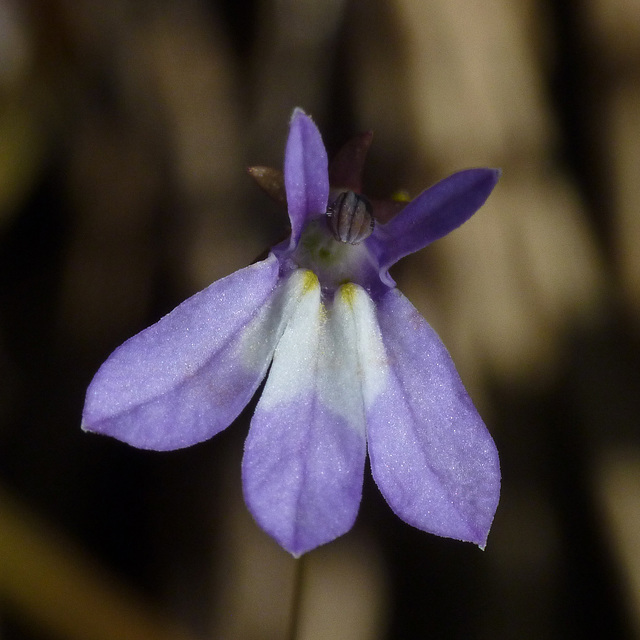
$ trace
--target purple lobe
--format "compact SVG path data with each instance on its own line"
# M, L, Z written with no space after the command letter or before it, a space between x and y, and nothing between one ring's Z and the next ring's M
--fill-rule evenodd
M247 506L260 526L282 546L296 557L347 532L353 525L360 504L366 451L364 435L353 429L344 418L329 410L313 391L274 409L263 409L259 404L246 442L243 463L243 487Z
M333 539L349 530L355 521L361 497L366 450L363 406L358 380L352 324L332 308L322 307L320 285L306 274L307 287L278 344L266 384L252 420L243 458L243 488L247 506L260 526L295 557Z
M468 220L484 203L496 184L500 176L500 170L480 168L461 171L442 180L423 192L414 199L386 224L376 227L375 238L370 238L371 243L377 247L376 252L379 256L381 271L385 271L403 257L420 249L446 235Z
M287 202L292 231L290 248L296 247L303 228L307 220L326 211L329 195L328 162L326 151L319 131L311 119L300 109L296 109L293 114L285 152L284 173Z
M383 295L378 304L378 318L390 368L388 387L367 409L367 438L373 476L385 498L395 513L409 524L434 534L472 542L484 547L499 498L500 475L497 451L491 437L464 388L449 354L437 335L411 304L396 288Z
M244 329L269 299L278 279L278 261L272 254L265 261L252 265L218 281L188 299L155 324L131 338L113 352L99 370L88 388L83 416L83 426L85 430L112 436L139 448L161 450L168 450L186 447L209 438L228 426L237 416L252 396L267 370L271 355L253 366L246 366L237 352Z

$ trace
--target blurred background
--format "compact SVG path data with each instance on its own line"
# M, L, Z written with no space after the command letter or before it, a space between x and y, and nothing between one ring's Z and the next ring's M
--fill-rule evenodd
M357 131L376 130L364 181L368 195L385 198L401 187L413 195L454 171L473 166L501 166L504 177L484 208L464 227L396 267L398 285L440 333L499 447L503 474L503 494L486 550L416 531L393 516L368 475L357 526L341 539L308 555L302 587L299 638L389 639L640 638L640 3L634 0L246 0L0 0L0 640L284 639L291 612L294 561L254 525L242 502L239 464L252 406L226 431L200 446L171 453L144 452L79 430L84 393L95 371L114 348L203 286L247 264L287 233L287 215L261 193L246 174L247 165L281 166L290 113L298 105L314 116L331 154Z

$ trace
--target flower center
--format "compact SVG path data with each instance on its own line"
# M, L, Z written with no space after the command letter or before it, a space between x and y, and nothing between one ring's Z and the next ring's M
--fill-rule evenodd
M360 240L357 244L336 238L333 226L328 216L322 215L309 221L302 233L300 241L294 253L291 257L298 267L309 269L317 275L323 289L335 291L340 285L351 282L363 285L371 268L372 259L366 246Z

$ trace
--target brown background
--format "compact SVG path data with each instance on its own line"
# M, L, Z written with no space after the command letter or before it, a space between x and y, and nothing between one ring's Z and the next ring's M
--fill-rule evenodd
M442 336L500 448L504 490L486 550L420 533L394 517L367 476L359 522L346 537L308 556L302 595L301 638L451 638L455 639L628 638L640 636L640 57L640 3L630 0L537 1L531 0L255 0L250 2L189 0L0 0L0 636L1 640L192 638L282 639L290 613L293 560L254 525L241 502L240 456L252 407L226 432L193 449L157 455L79 431L84 392L93 374L112 349L206 284L247 264L288 230L286 215L263 197L244 172L249 164L281 166L290 112L299 105L316 118L330 153L358 130L376 130L365 180L367 194L381 198L402 187L413 194L455 170L473 166L501 166L504 177L484 208L462 229L397 266L398 284Z

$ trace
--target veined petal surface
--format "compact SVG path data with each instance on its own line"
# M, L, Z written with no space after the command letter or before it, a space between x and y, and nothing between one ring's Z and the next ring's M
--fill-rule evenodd
M403 257L419 250L457 228L473 215L484 203L496 184L500 176L500 171L495 169L477 168L458 172L442 180L423 192L414 199L386 224L380 225L376 228L375 236L368 239L375 249L383 272Z
M307 220L326 211L329 193L328 162L327 154L319 131L311 119L300 109L295 109L291 120L290 129L285 152L284 175L288 209L292 229L290 248L297 246L303 228Z
M397 289L392 289L378 301L378 319L389 366L387 382L383 392L365 400L368 446L373 476L385 498L396 514L411 525L435 534L472 542L484 547L499 498L500 478L498 455L493 441L462 384L451 358L435 332Z
M306 271L309 287L286 328L276 350L268 379L254 416L246 443L243 464L243 484L246 503L259 525L295 557L334 539L349 530L355 521L361 497L366 448L364 414L356 354L353 322L340 303L325 309L321 302L320 287L315 275Z
M278 260L271 254L267 259L221 279L187 300L155 324L128 340L111 355L99 370L88 389L83 418L83 429L112 436L140 448L167 450L185 447L209 438L228 426L246 405L264 376L286 319L286 302L294 296L284 294L283 285L278 285Z

